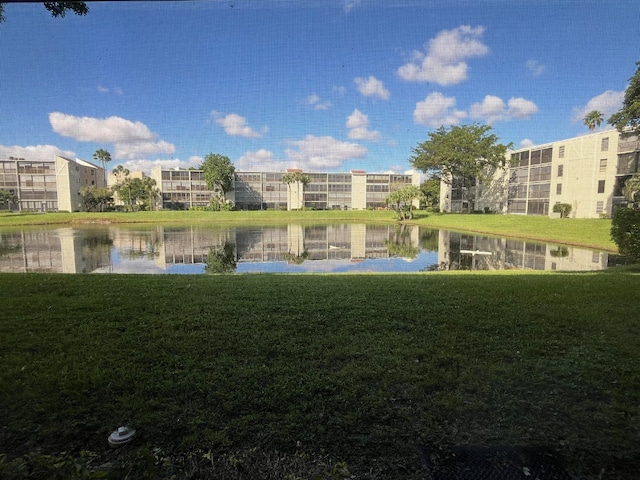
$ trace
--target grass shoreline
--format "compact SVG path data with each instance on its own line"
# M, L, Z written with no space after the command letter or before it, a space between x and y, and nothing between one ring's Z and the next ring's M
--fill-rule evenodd
M415 449L416 445L549 445L559 449L582 480L634 478L636 458L640 458L640 349L638 267L595 273L503 274L312 275L188 276L23 274L0 274L3 314L0 324L0 452L14 458L34 451L49 454L71 453L78 462L82 449L92 452L92 466L159 470L155 478L167 478L188 464L203 478L247 478L215 475L210 458L220 462L256 451L265 453L245 468L276 468L274 458L308 459L310 468L324 462L337 473L342 461L356 478L423 479ZM136 425L141 435L138 443L114 453L105 443L109 432L124 422Z

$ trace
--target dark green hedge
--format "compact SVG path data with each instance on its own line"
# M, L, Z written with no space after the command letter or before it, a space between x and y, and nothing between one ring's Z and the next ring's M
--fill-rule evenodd
M621 254L640 261L640 210L625 208L618 208L615 212L612 219L611 235L612 239L617 245Z

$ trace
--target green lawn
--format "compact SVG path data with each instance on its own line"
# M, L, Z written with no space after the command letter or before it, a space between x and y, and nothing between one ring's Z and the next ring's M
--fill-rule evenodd
M119 478L170 478L256 478L258 470L264 478L305 478L314 467L326 474L315 478L349 478L342 464L357 478L422 479L416 445L548 445L558 449L581 479L635 478L640 450L640 296L638 267L596 273L566 274L495 273L491 274L449 273L398 275L259 275L195 276L0 274L0 426L0 478L30 467L54 472L86 465ZM106 440L111 431L125 422L134 425L140 433L138 441L120 451L109 450Z

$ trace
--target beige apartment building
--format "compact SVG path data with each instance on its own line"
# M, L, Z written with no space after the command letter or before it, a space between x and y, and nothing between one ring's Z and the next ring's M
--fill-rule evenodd
M369 174L362 170L353 170L349 173L305 173L311 181L306 185L297 182L285 185L283 178L286 172L235 172L234 189L227 196L227 200L232 201L238 210L291 210L303 208L320 209L338 209L359 210L380 208L386 206L384 199L394 189L407 185L420 185L420 177L418 173L410 174ZM172 170L155 167L151 173L162 193L162 208L181 208L204 207L208 205L213 192L207 189L206 182L202 170L177 169ZM303 171L291 169L287 172Z
M81 188L87 186L106 187L104 169L80 159L73 160L60 156L56 156L51 160L33 160L11 156L5 159L0 159L0 189L14 194L20 200L15 204L6 205L2 208L17 211L38 211L42 212L51 211L79 211L83 208L80 192Z
M490 211L500 213L554 216L553 206L558 203L566 203L572 207L570 216L577 218L591 218L610 217L616 206L627 205L621 191L625 181L638 171L638 158L640 151L640 143L637 135L626 133L621 134L616 130L605 130L543 145L508 152L504 168L496 169L491 184L466 186L454 180L451 186L443 182L441 186L441 209L452 212Z

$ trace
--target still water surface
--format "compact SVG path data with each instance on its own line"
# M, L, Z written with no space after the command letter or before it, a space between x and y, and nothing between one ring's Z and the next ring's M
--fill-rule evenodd
M290 224L279 226L246 226L229 228L207 226L125 225L99 227L25 228L0 231L0 272L120 273L173 274L235 273L303 273L412 272L450 270L489 270L522 269L580 271L605 269L620 261L620 257L607 252L521 240L482 236L410 226L360 224L313 225Z

